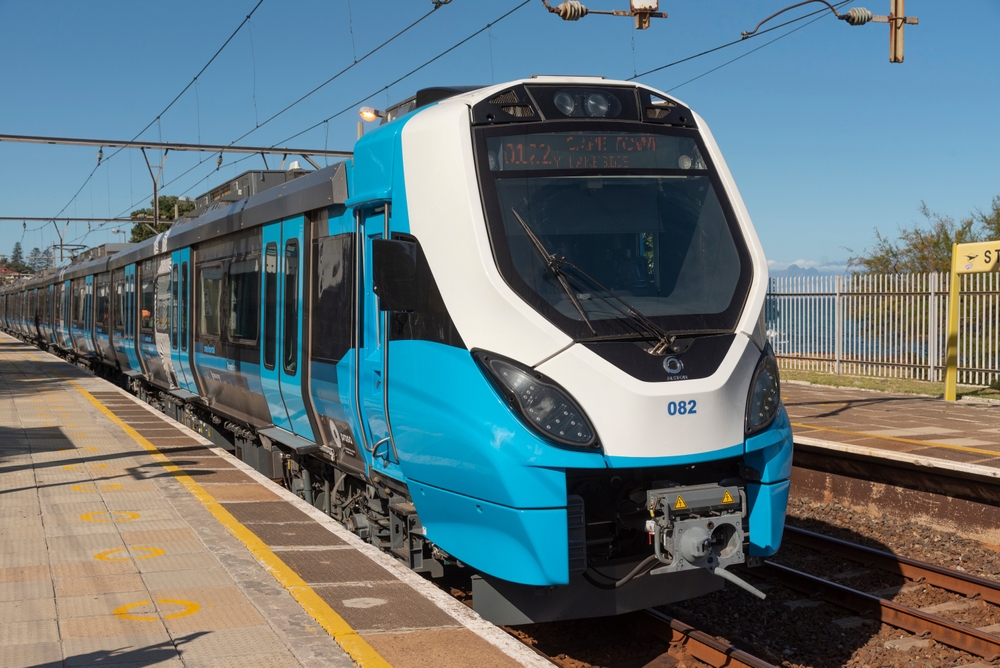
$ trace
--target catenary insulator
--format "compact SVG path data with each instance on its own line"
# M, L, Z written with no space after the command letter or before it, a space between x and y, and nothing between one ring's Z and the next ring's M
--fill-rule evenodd
M853 8L840 16L841 19L846 21L849 25L856 26L864 25L872 20L873 16L872 12L864 8Z
M550 10L564 20L569 21L576 21L588 14L588 9L582 3L577 0L566 0L554 8L550 8Z

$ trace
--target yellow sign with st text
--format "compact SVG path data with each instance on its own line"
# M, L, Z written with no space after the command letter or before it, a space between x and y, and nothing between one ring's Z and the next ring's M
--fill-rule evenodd
M992 272L1000 270L1000 240L983 242L963 244L958 244L955 249L956 255L954 259L956 273L960 274Z

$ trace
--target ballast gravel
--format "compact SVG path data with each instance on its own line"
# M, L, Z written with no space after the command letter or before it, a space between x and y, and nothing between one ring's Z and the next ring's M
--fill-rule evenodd
M665 612L703 631L716 635L767 661L786 668L865 668L869 667L934 668L999 665L895 628L756 576L750 569L745 577L768 594L764 602L731 585L711 595L662 608ZM848 507L792 498L788 508L787 524L1000 582L1000 548L888 515L874 516ZM665 642L638 632L635 616L523 626L509 630L554 659L562 668L637 668L648 665L690 668L705 665L687 655L675 653L653 659L669 649ZM879 592L881 596L906 606L925 608L953 622L978 628L998 626L990 632L1000 634L1000 608L854 562L794 545L787 539L773 561L870 593Z
M667 607L665 611L701 629L732 641L749 643L748 650L763 659L788 668L866 667L949 668L973 664L990 665L986 660L913 635L829 603L812 599L779 584L750 576L753 583L767 589L768 598L763 602L734 587L702 598ZM787 524L863 545L1000 581L997 548L887 515L875 516L837 504L823 504L792 498L788 508ZM999 608L870 567L792 544L787 540L772 561L867 592L880 592L883 597L909 607L941 606L932 613L958 623L978 628L1000 624Z

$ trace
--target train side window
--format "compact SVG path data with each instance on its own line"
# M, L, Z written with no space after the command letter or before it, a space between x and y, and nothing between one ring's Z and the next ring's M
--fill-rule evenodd
M108 283L108 279L106 275L97 277L96 286L96 321L99 332L104 334L108 333L110 314L110 305Z
M167 334L170 330L171 321L170 304L170 274L166 273L157 276L155 288L155 328L158 333Z
M120 330L124 328L123 310L124 310L124 284L123 275L116 273L113 281L114 289L113 322L116 330Z
M72 289L73 295L73 303L72 307L73 317L73 324L80 328L84 327L85 286L81 278L76 280L77 285Z
M181 314L180 318L181 328L181 340L180 344L182 352L187 350L188 330L188 306L189 298L188 275L188 263L183 261L181 271Z
M297 239L292 239L286 242L285 248L284 325L283 348L283 364L285 372L291 375L295 375L297 371L298 335L298 284L299 262L299 245Z
M170 307L171 309L171 325L170 329L171 349L176 350L178 346L178 337L177 333L178 323L178 279L179 269L177 265L173 265L171 271L170 289L171 297Z
M316 287L314 291L313 316L311 320L312 336L311 359L323 361L334 364L338 363L352 347L354 308L354 233L345 233L320 239L314 242L316 263Z
M277 308L277 245L274 241L266 245L264 260L264 289L263 360L266 368L273 369L275 365L276 350Z
M229 298L228 302L229 339L234 342L248 344L256 344L258 332L260 278L258 257L247 259L231 263L229 267Z
M155 295L155 277L144 272L140 284L140 328L144 330L152 330L154 325Z
M221 337L220 300L224 276L222 266L216 265L199 269L200 294L199 305L199 334L212 337Z

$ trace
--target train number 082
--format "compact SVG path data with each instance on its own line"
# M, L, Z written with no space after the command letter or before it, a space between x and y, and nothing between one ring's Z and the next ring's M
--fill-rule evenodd
M672 416L677 415L691 415L697 413L696 404L696 400L678 401L679 402L670 401L667 405L667 413Z

